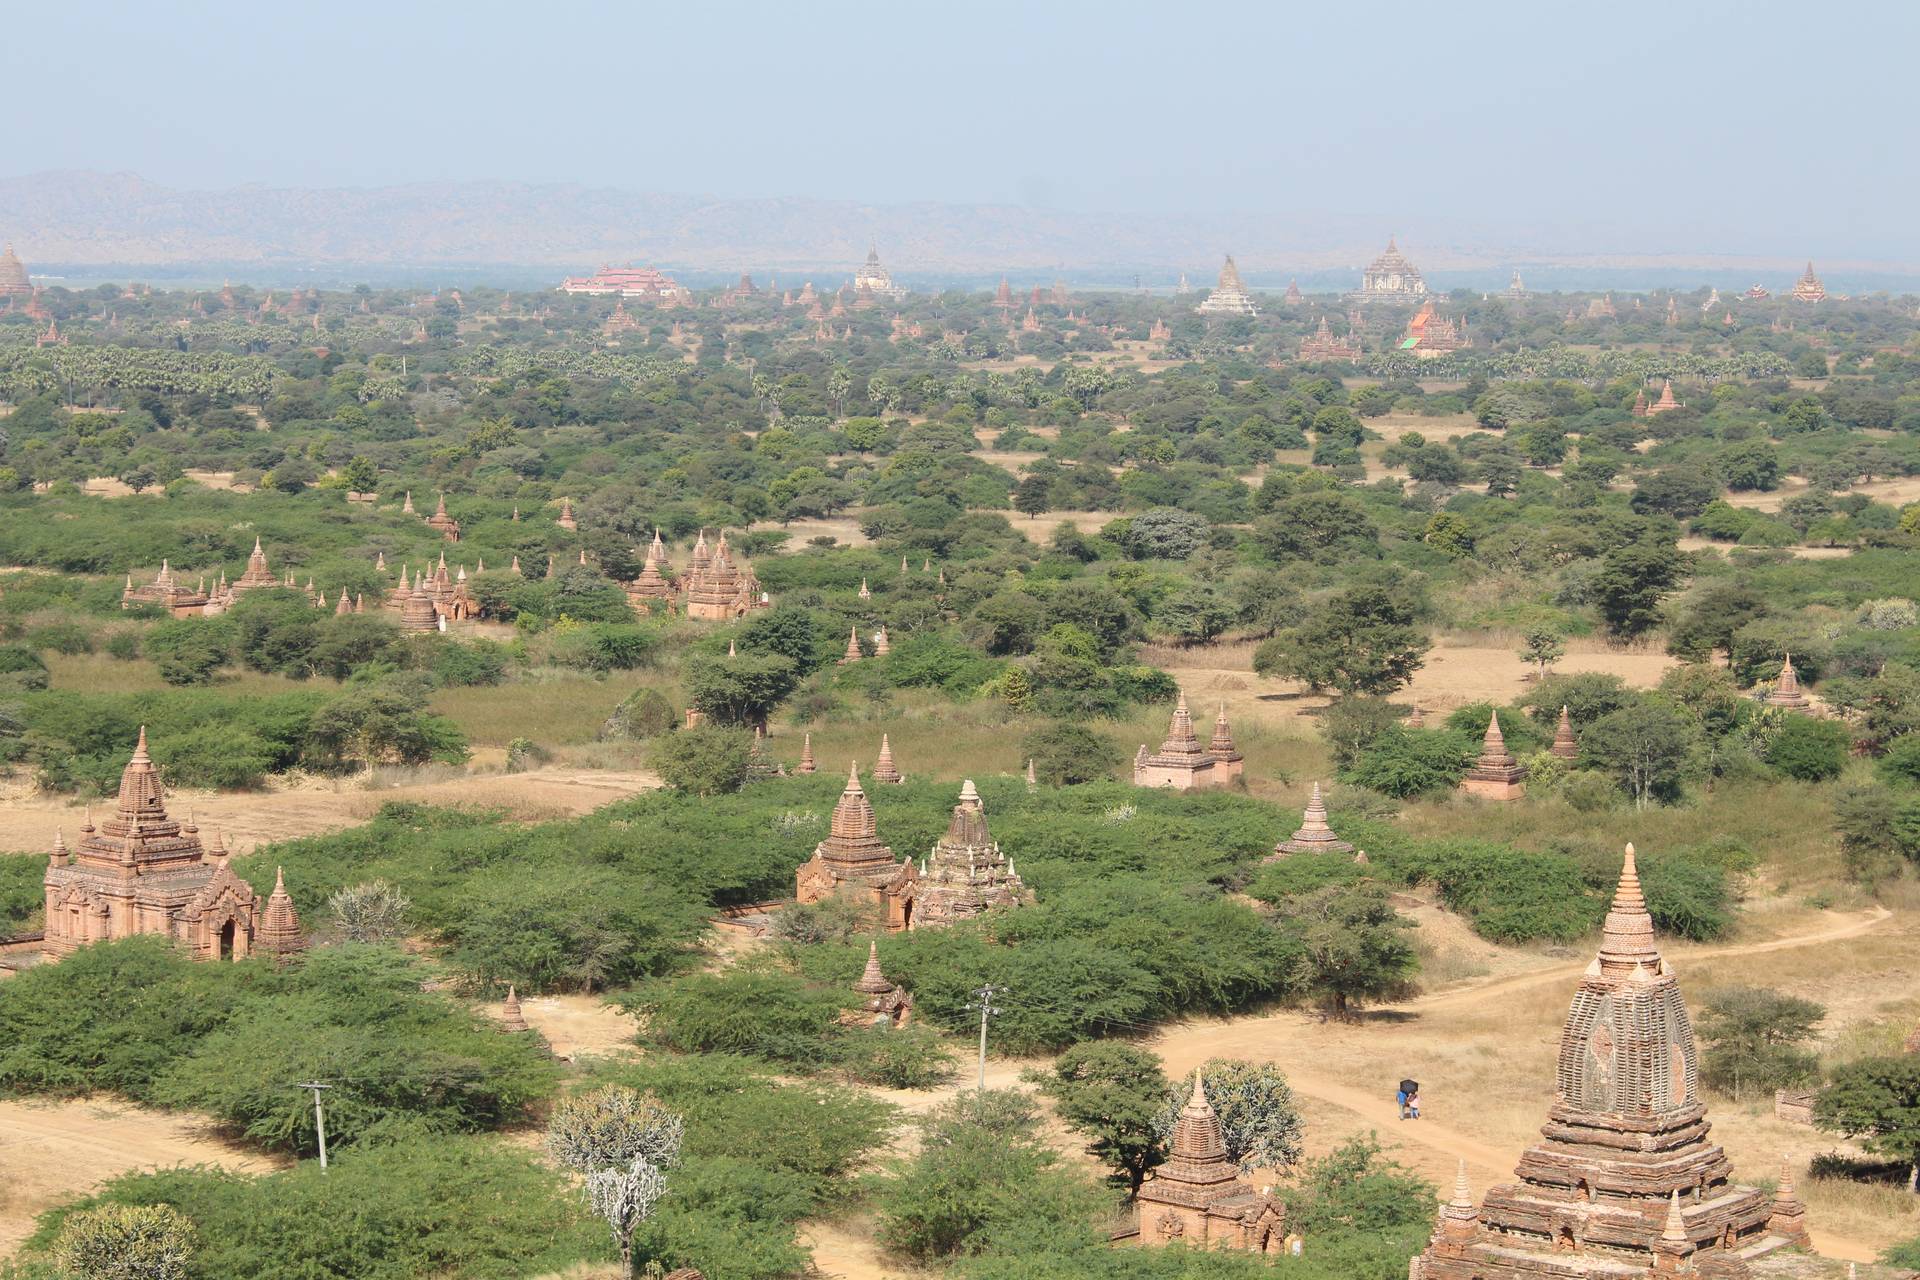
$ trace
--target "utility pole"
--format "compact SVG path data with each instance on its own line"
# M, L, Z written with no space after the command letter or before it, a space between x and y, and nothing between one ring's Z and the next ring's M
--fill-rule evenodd
M979 1064L978 1089L984 1091L986 1084L986 1053L988 1018L1002 1011L992 1003L995 996L1004 994L1007 989L989 983L974 992L975 1002L966 1007L970 1010L978 1010L980 1014Z
M323 1173L327 1170L328 1164L324 1112L322 1092L333 1087L324 1083L311 1081L299 1083L292 1087L311 1090L313 1094L319 1152L320 1167Z

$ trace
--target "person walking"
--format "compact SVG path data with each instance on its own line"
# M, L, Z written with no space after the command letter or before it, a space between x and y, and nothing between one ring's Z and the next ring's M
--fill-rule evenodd
M1399 1084L1396 1095L1398 1119L1418 1118L1417 1103L1419 1087L1418 1082L1411 1079L1403 1079Z

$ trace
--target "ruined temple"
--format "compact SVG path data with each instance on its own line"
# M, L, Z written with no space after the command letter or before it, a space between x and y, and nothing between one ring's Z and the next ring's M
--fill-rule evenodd
M1688 1013L1672 969L1659 954L1630 844L1597 957L1580 981L1560 1038L1555 1097L1541 1139L1522 1154L1514 1182L1492 1187L1476 1209L1462 1174L1426 1250L1410 1262L1409 1280L1634 1280L1639 1277L1695 1275L1713 1280L1745 1280L1750 1260L1784 1247L1806 1244L1805 1212L1786 1179L1775 1196L1735 1184L1726 1152L1713 1142L1699 1090L1697 1053Z
M439 494L435 512L426 519L425 523L441 535L447 541L456 543L460 540L461 526L447 512L444 494Z
M874 810L862 787L855 764L831 816L829 836L817 845L812 857L796 871L796 898L801 904L815 903L835 895L849 895L868 900L878 908L886 929L897 932L911 926L911 889L917 877L912 863L898 863L891 849L879 840Z
M1350 853L1355 850L1353 845L1338 838L1329 825L1320 783L1315 782L1312 787L1309 801L1304 811L1302 825L1288 839L1277 844L1267 861L1275 861L1294 854L1309 853Z
M1254 301L1243 285L1233 258L1229 253L1225 260L1215 287L1196 309L1198 314L1257 316L1257 309Z
M1240 778L1244 770L1244 756L1235 746L1223 701L1219 708L1207 752L1213 759L1216 785L1228 785Z
M209 597L203 586L190 587L176 579L171 571L169 562L163 559L162 567L152 582L134 586L130 574L123 591L121 608L125 609L143 605L155 605L165 608L176 619L204 614Z
M1528 772L1506 748L1496 711L1490 715L1489 725L1484 735L1481 754L1459 785L1463 792L1489 800L1504 801L1517 799L1524 794L1524 781Z
M238 959L258 951L286 954L302 946L297 917L281 880L266 903L228 865L226 852L217 842L211 851L202 844L196 825L172 820L165 809L162 783L148 752L144 727L121 779L114 813L96 829L90 819L83 825L79 842L70 853L57 833L43 880L45 899L44 954L55 959L92 942L148 934L173 938L195 959Z
M667 552L657 528L649 548L640 573L626 589L627 600L637 613L650 613L653 601L662 601L671 612L677 594L663 571L667 566Z
M27 269L15 252L10 242L0 252L0 298L31 297L34 292Z
M1195 733L1186 699L1183 691L1179 696L1167 735L1157 751L1150 754L1143 743L1136 753L1133 781L1135 785L1191 789L1224 785L1223 773L1216 770L1216 761L1207 746L1202 744Z
M1191 1096L1177 1118L1165 1162L1158 1166L1136 1195L1136 1226L1132 1242L1145 1247L1181 1244L1197 1249L1226 1249L1275 1256L1285 1253L1285 1207L1278 1198L1241 1182L1237 1166L1228 1158L1218 1119L1208 1100L1200 1072L1195 1072Z
M870 953L861 976L852 985L852 990L862 998L859 1008L848 1013L843 1020L854 1025L869 1025L891 1029L905 1026L910 1022L913 1004L911 994L885 976L877 957L877 943L870 941Z
M1022 905L1032 899L1011 863L989 833L982 801L971 779L965 781L945 833L935 843L912 887L911 927L917 929L939 926L976 916L994 907Z

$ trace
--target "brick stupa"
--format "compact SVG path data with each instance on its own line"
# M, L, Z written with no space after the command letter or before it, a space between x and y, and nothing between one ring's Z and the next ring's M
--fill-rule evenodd
M1791 661L1791 656L1789 652L1784 655L1782 666L1773 689L1767 694L1764 700L1768 705L1797 710L1807 709L1811 705L1809 697L1801 690L1797 673Z
M1524 794L1527 771L1507 750L1495 711L1484 734L1481 754L1460 785L1462 792L1485 799L1497 801L1514 801Z
M886 928L894 932L910 926L911 887L916 877L912 863L902 864L878 837L874 810L864 791L855 765L850 767L849 779L831 815L829 836L817 845L812 857L796 871L796 897L801 904L815 903L840 893L868 899L880 908Z
M1554 738L1549 750L1552 755L1561 759L1571 761L1578 757L1578 745L1571 722L1569 708L1563 704L1560 714Z
M1659 955L1630 844L1597 957L1579 983L1561 1037L1554 1100L1541 1139L1522 1154L1514 1182L1493 1187L1476 1210L1462 1174L1427 1249L1410 1263L1409 1280L1614 1280L1693 1275L1708 1280L1746 1280L1750 1260L1805 1240L1805 1212L1786 1183L1777 1197L1735 1184L1725 1151L1713 1142L1699 1090L1697 1053L1688 1014L1672 968Z
M1202 1075L1196 1070L1191 1095L1176 1121L1165 1160L1136 1194L1136 1227L1132 1242L1145 1247L1183 1244L1193 1249L1224 1249L1276 1256L1285 1252L1285 1207L1276 1197L1258 1191L1240 1180L1238 1167L1228 1158L1219 1121L1206 1096Z
M1139 747L1135 760L1133 781L1135 785L1184 789L1194 789L1221 785L1216 770L1216 762L1209 750L1196 736L1185 695L1182 691L1171 719L1168 733L1157 751L1149 754L1144 744Z
M1223 702L1219 708L1208 750L1214 762L1213 770L1217 785L1226 786L1239 779L1244 771L1244 756L1235 745Z
M1309 801L1304 811L1302 826L1293 833L1290 838L1277 844L1268 860L1278 860L1294 854L1351 853L1356 846L1339 839L1328 824L1327 813L1319 783L1315 782L1312 787Z

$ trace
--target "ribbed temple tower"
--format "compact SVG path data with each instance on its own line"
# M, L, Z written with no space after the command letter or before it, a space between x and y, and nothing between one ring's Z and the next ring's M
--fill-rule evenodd
M1328 824L1327 813L1320 784L1316 781L1312 786L1309 802L1304 810L1302 826L1293 833L1289 839L1276 845L1269 861L1299 853L1352 853L1355 846L1339 839Z
M1558 1058L1555 1098L1540 1140L1521 1154L1515 1182L1492 1187L1476 1212L1461 1183L1429 1246L1410 1266L1410 1280L1625 1280L1641 1276L1694 1275L1730 1280L1751 1275L1746 1261L1805 1239L1804 1211L1788 1187L1782 1200L1734 1183L1725 1151L1711 1141L1698 1081L1698 1059L1689 1017L1672 968L1660 956L1630 844L1597 956L1582 977L1564 1025Z
M1166 737L1156 752L1149 754L1143 743L1135 756L1134 785L1191 789L1220 785L1215 759L1194 731L1191 715L1184 692L1179 695Z
M1208 748L1208 753L1214 761L1213 771L1217 785L1228 785L1242 776L1244 769L1244 756L1235 745L1223 701L1219 707Z
M291 898L284 884L284 869L277 867L275 885L261 914L254 941L254 949L284 958L306 950L307 943Z
M911 863L898 863L892 850L878 838L875 812L860 782L856 764L851 767L844 790L831 815L828 837L817 845L813 856L796 871L796 897L801 904L814 903L844 891L869 896L883 909L887 929L900 930L910 926L911 887L916 876Z
M1179 1243L1195 1248L1223 1248L1272 1255L1284 1252L1285 1207L1271 1195L1260 1193L1241 1181L1238 1167L1228 1157L1218 1119L1206 1096L1202 1074L1196 1070L1191 1094L1175 1123L1166 1160L1142 1186L1136 1198L1137 1222L1135 1242L1146 1247Z
M912 928L936 927L975 916L997 906L1017 906L1032 900L1013 865L989 833L982 800L972 780L965 780L946 832L936 841L913 890Z
M1496 712L1491 714L1488 727L1484 734L1481 754L1460 785L1464 792L1489 800L1504 801L1515 800L1524 794L1524 781L1528 772L1507 749Z
M657 528L639 574L627 588L626 593L630 604L638 613L645 614L651 611L653 601L657 600L671 604L675 597L675 592L662 570L667 563L666 548Z
M896 765L890 744L890 735L883 733L882 743L872 771L872 778L874 782L887 785L901 785L907 780Z
M71 853L57 835L43 880L45 895L45 955L58 958L94 941L152 934L174 938L196 959L240 958L261 947L262 904L251 886L228 867L223 849L206 850L193 823L173 820L166 811L161 780L149 752L143 727L120 782L114 813L96 829L90 820L82 827L80 841ZM267 904L275 913L276 951L298 936L298 924L282 884L277 886L278 906Z

